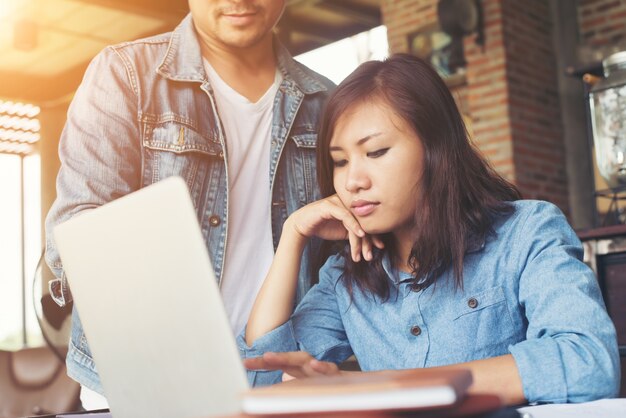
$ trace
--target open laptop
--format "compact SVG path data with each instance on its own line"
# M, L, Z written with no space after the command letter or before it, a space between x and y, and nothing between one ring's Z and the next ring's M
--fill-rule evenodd
M276 413L429 407L452 405L460 399L471 382L471 374L464 370L432 376L427 370L414 372L415 376L409 378L358 376L314 380L268 389L249 391L246 376L221 299L218 287L187 186L180 177L172 177L73 218L54 229L54 236L83 326L114 418L197 418L237 414L243 410L249 413Z
M204 417L240 413L240 394L248 388L245 372L221 301L218 287L187 187L180 177L172 177L69 220L54 229L54 236L72 292L114 418L160 417L169 418Z

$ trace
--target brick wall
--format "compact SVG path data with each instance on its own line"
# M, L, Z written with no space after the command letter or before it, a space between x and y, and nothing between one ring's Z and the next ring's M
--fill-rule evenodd
M483 1L485 40L484 48L476 45L472 36L465 38L465 54L468 65L466 74L468 94L468 107L470 116L473 122L473 128L476 144L497 170L509 180L516 182L516 176L513 158L512 135L509 117L509 93L507 83L504 42L503 41L502 6L500 1L490 1Z
M528 0L521 2L514 0L503 0L502 8L508 88L509 92L509 118L512 132L513 154L517 185L522 191L525 197L548 200L556 204L567 212L568 201L567 176L565 170L565 151L558 90L557 69L553 44L550 6L546 0Z
M549 4L544 0L483 0L485 31L485 47L476 46L474 36L467 36L464 41L467 64L465 85L452 90L462 110L469 118L475 141L481 151L501 174L518 185L525 197L550 200L568 214L568 195L560 112L551 28ZM384 22L387 27L391 52L406 52L408 48L407 36L416 30L436 23L436 0L383 0L381 8Z
M594 47L604 47L619 44L626 49L626 0L579 0L578 11L578 16L580 31L581 43Z

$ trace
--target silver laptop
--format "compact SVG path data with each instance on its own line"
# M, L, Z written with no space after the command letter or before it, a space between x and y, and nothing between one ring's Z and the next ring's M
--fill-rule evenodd
M234 414L241 411L241 393L248 389L246 377L222 302L214 274L187 187L182 178L172 177L69 220L54 229L54 236L84 329L114 418L160 417L167 418L192 418Z

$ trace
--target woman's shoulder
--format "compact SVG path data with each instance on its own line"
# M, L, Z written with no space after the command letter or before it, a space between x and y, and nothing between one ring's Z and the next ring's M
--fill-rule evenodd
M567 223L566 217L560 208L554 204L548 201L524 199L515 201L509 203L512 209L501 221L500 223L504 225L509 224L515 224L533 222L538 222L553 219Z
M548 201L527 199L521 199L523 200L512 201L511 204L515 210L515 212L521 215L527 214L528 215L534 214L551 213L557 213L562 214L562 211L554 204Z
M519 200L510 203L513 209L508 216L502 219L494 225L494 229L500 234L506 234L507 232L523 241L527 239L537 238L544 236L547 238L560 236L569 241L576 237L575 232L569 224L562 210L554 204L546 201L536 200Z

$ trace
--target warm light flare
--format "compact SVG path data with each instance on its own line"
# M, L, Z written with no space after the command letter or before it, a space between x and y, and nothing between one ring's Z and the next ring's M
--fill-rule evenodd
M19 0L0 0L0 19L2 19L9 16L13 14L17 7Z

